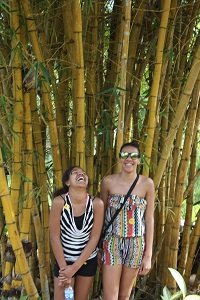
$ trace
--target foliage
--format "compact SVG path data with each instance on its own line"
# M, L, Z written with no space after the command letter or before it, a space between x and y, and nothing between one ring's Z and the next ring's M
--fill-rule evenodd
M116 171L118 145L134 138L141 144L141 162L139 172L158 180L156 198L159 205L155 206L156 223L155 230L155 243L163 241L153 260L159 265L158 274L164 287L170 280L169 272L165 277L165 271L168 266L176 267L179 252L183 257L185 263L189 255L183 251L189 249L190 229L187 234L187 244L172 252L175 243L180 239L179 225L180 207L186 224L196 221L199 210L200 189L199 178L194 186L192 216L186 220L186 202L183 195L189 184L190 170L195 169L191 177L200 169L200 136L195 141L196 128L190 130L190 134L186 135L187 128L195 119L197 124L199 116L190 117L190 112L199 111L199 104L191 108L191 101L198 98L199 86L195 76L199 73L191 71L193 59L198 59L197 48L199 43L200 9L199 1L186 1L172 2L173 8L163 9L164 5L171 1L153 1L131 0L130 25L130 32L123 33L126 18L124 12L128 1L110 0L101 1L89 0L58 1L42 0L16 0L10 1L0 0L0 147L9 190L16 208L16 219L20 233L22 198L25 212L27 195L23 192L29 185L37 205L43 239L46 269L50 270L52 261L49 257L48 219L53 190L66 167L77 162L83 164L91 181L92 193L96 194L101 181L105 174ZM0 233L5 228L4 211L0 201ZM33 182L27 180L31 165L27 157L33 155ZM39 252L34 230L29 237L35 244L35 252ZM191 152L192 144L197 143L196 162ZM5 235L5 240L1 240L1 253L3 262L4 243L9 235ZM163 292L167 299L172 296L166 287ZM185 92L184 85L192 74L190 84ZM130 45L125 57L122 49L124 45ZM31 115L28 123L24 114L29 110ZM169 13L169 17L162 26L160 21ZM182 111L184 101L182 94L187 100L184 111ZM118 133L121 129L123 137L118 141ZM197 260L195 255L191 260L191 264L195 264ZM163 169L158 167L163 161L166 165ZM162 55L162 59L158 59L156 52ZM129 36L129 43L122 39ZM166 36L158 32L166 30ZM32 149L27 147L29 143L33 144ZM191 143L186 152L185 145ZM49 279L52 271L47 271ZM1 272L4 275L4 264ZM82 57L79 49L83 49ZM123 109L124 117L120 117ZM200 64L196 61L195 68ZM124 63L127 55L127 65ZM163 236L167 237L168 241L164 240ZM40 261L39 266L45 265ZM159 48L162 43L164 49ZM175 259L171 261L172 254ZM29 130L24 130L29 125Z
M165 286L163 290L163 294L161 297L162 300L173 300L178 299L195 300L200 300L200 296L198 295L187 295L187 288L184 280L181 274L176 270L172 268L168 268L171 273L171 274L176 281L177 284L180 290L171 295L171 293L167 287Z

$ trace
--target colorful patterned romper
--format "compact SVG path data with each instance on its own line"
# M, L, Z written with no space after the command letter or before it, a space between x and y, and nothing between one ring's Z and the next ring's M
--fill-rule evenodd
M144 237L145 231L144 214L146 209L147 201L144 199L136 195L130 195L125 204L111 226L108 228L103 244L104 253L102 258L104 263L108 265L118 265L122 264L132 268L136 268L140 267L142 260L144 249L145 244ZM120 206L124 199L124 195L114 194L109 196L108 201L108 206L106 211L105 220L105 227L109 222L115 212Z

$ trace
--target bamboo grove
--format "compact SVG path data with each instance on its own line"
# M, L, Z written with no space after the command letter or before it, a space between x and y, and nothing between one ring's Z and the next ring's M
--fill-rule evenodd
M197 274L192 287L197 288L200 275L200 267L197 254L200 231L200 217L197 194L193 192L198 183L199 173L198 167L200 148L199 144L200 96L200 0L165 0L161 1L147 0L89 0L85 1L71 0L9 0L0 0L0 7L0 189L1 277L2 296L6 299L12 295L28 295L29 299L50 299L52 291L52 270L54 262L49 243L49 214L53 190L61 186L62 172L70 165L79 165L85 169L90 179L90 193L98 194L100 183L104 175L118 171L117 161L119 149L122 143L134 139L139 141L143 155L140 172L153 178L156 188L155 219L155 239L152 271L141 288L151 287L152 296L147 299L157 299L161 293L160 287L166 285L171 289L176 289L176 284L167 267L176 268L184 277L188 285L191 273ZM98 273L91 296L98 294L101 278ZM141 295L136 295L136 299L143 299Z

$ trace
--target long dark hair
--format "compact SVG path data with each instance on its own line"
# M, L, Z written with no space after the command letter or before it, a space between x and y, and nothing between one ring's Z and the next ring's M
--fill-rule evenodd
M53 196L53 198L59 196L68 192L69 188L66 184L66 181L68 181L72 171L73 171L74 168L80 168L77 166L72 166L68 168L63 174L62 179L62 183L63 187L58 189L54 191Z

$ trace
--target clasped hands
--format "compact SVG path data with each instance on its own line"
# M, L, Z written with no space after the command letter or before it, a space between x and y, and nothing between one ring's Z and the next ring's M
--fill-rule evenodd
M66 267L59 270L59 277L58 275L59 282L59 286L67 286L72 284L72 278L75 272L74 271L73 265L66 265Z

